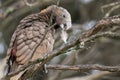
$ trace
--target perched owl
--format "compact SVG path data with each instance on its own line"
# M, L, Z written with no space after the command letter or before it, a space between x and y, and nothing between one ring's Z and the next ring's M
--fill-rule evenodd
M33 61L39 58L41 58L49 52L52 51L55 39L54 40L54 36L57 32L56 33L56 29L61 28L61 37L64 42L66 42L67 38L67 35L66 30L67 30L72 26L71 21L71 16L67 10L61 7L59 7L55 5L52 5L43 10L39 13L33 14L28 16L21 20L11 39L10 44L8 49L6 58L8 66L8 73L12 72L16 70L19 70L19 68L26 64L30 61ZM47 33L45 38L41 44L40 46L39 44L43 38L44 35L46 31L51 25L54 25ZM18 78L18 76L14 78L14 77L9 80L19 80L17 79L21 76L20 74Z

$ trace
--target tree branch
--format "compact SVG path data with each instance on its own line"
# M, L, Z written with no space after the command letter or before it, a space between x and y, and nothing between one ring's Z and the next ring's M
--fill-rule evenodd
M105 17L109 17L112 12L120 8L120 5L117 5L113 7L105 14Z
M120 66L107 66L96 64L92 64L82 65L83 64L79 65L70 66L66 65L47 65L47 69L58 70L69 70L78 71L82 71L95 70L105 71L114 72L120 72Z
M85 38L86 36L86 38L90 37L90 36L95 34L99 32L101 29L113 26L118 25L120 25L120 15L118 15L116 16L104 18L99 21L98 22L98 23L89 30L84 33L81 37L80 39Z
M30 7L37 5L39 2L37 2L37 1L33 3L29 3L27 0L23 0L26 5Z
M102 6L102 8L101 6L102 12L104 12L104 9L112 6L112 7L120 4L120 1L112 3Z

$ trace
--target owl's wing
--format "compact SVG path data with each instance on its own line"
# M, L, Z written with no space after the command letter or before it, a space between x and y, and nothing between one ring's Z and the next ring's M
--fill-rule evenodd
M39 16L37 14L34 14L30 15L21 20L17 28L13 34L10 41L9 47L7 51L7 54L6 59L10 59L9 58L13 49L13 52L16 51L15 48L15 44L17 37L18 33L21 33L21 29L22 30L28 27L31 27L32 25L33 20L34 20L38 19L35 17Z
M34 18L30 18L34 16L33 15L31 16L29 16L25 18L21 21L19 25L15 31L11 39L11 41L8 49L6 58L7 58L8 69L8 73L18 70L19 70L20 67L30 61L33 61L44 56L45 55L53 49L54 40L52 32L53 34L54 32L52 30L48 31L46 36L44 40L41 44L42 45L38 46L41 41L42 40L45 33L45 31L48 25L46 22L43 22ZM15 78L15 79L12 80L15 80L16 79L16 76L12 78ZM21 75L22 74L18 75L21 76ZM31 19L29 20L26 19ZM37 50L36 48L37 46ZM19 78L18 76L17 78Z
M36 46L38 45L43 37L43 36L45 33L45 29L47 24L43 22L41 22L37 20L30 21L31 17L33 17L33 15L31 16L29 16L21 21L19 26L18 26L11 39L10 45L8 49L6 59L7 57L8 63L10 66L12 61L13 63L14 61L18 63L19 64L24 64L29 61L29 60L32 56Z

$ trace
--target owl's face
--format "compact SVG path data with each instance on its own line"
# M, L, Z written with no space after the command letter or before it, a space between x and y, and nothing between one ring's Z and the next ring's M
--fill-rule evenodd
M53 18L52 23L56 23L57 24L53 27L56 29L62 28L60 29L61 31L61 38L65 43L67 40L68 36L66 31L70 28L71 28L72 24L71 20L71 16L69 12L65 9L61 7L55 6L57 5L54 5L50 6L47 8L41 11L41 13L48 12L50 12Z
M71 16L69 12L65 9L61 7L56 6L54 5L53 11L53 15L55 18L55 23L57 24L57 28L61 28L61 39L66 43L68 36L66 31L70 28L72 27ZM55 27L56 27L56 26L55 25Z
M55 23L56 21L57 25L59 25L62 29L67 30L72 26L71 20L71 16L69 12L65 9L61 7L57 7L54 9L56 9L54 13L55 19Z

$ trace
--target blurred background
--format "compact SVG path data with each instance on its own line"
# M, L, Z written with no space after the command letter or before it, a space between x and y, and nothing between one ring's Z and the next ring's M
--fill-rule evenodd
M60 4L59 5L67 9L70 13L72 17L73 27L68 31L69 35L69 39L67 40L71 40L75 38L82 33L89 29L96 24L96 22L105 17L111 16L118 15L120 14L120 1L118 0L60 0ZM7 49L12 35L18 24L21 19L30 14L36 13L50 5L55 4L56 4L57 0L0 0L0 59L4 58L6 54ZM99 38L101 39L97 39L93 45L88 48L80 50L75 50L65 54L57 57L52 60L51 61L49 64L65 64L69 65L90 64L99 64L112 66L113 65L119 65L120 59L120 41L118 40L111 39L105 38ZM120 73L109 73L103 72L96 70L88 71L84 72L70 71L66 71L50 70L48 76L48 80L63 80L61 79L70 80L120 80ZM60 46L62 42L56 34L56 42L54 46L54 49ZM99 76L95 78L91 78L87 79L86 77L97 76L95 75L99 74ZM115 5L106 7L104 6L112 3ZM116 6L118 7L111 12L109 11ZM111 14L106 14L109 12ZM101 76L101 73L105 73L103 74Z

